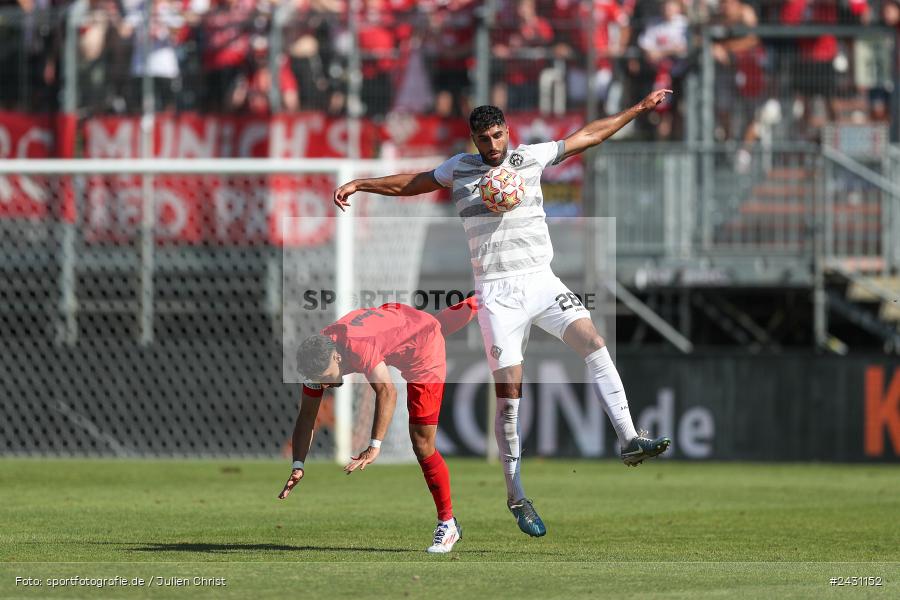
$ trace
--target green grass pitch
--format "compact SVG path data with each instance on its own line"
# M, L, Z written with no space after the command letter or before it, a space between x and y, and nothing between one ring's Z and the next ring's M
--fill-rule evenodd
M614 461L525 460L523 471L526 488L548 527L547 537L532 540L519 532L505 506L505 490L499 465L477 460L449 459L456 513L465 535L451 555L431 556L424 553L434 524L434 507L416 465L378 465L346 477L335 463L310 463L307 478L285 502L275 499L290 471L285 461L201 460L163 461L2 459L0 467L0 598L438 598L681 598L900 597L900 467L892 465L777 465L652 461L631 470ZM50 585L52 578L125 578L129 586ZM877 577L882 586L832 586L830 578ZM225 586L195 581L196 577L225 579ZM17 577L42 581L40 586L15 582Z

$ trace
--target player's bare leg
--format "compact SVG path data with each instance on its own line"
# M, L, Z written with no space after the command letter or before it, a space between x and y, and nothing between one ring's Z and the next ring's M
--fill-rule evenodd
M452 508L449 471L443 458L435 446L437 425L409 424L409 432L413 448L436 506L438 522L433 534L433 544L425 550L430 553L445 553L451 551L456 542L462 538L462 530L453 515Z
M526 498L521 479L521 446L518 428L518 412L521 396L523 369L521 364L494 370L494 375L497 403L495 418L495 435L507 485L507 506L515 517L519 528L525 533L534 537L546 535L546 529L540 517L535 510L530 499Z
M596 330L591 319L586 317L575 321L567 327L562 340L582 356L591 374L593 388L618 436L623 462L629 466L635 466L644 460L659 455L667 449L671 442L667 436L653 439L646 437L646 433L636 431L631 417L623 384L603 339Z

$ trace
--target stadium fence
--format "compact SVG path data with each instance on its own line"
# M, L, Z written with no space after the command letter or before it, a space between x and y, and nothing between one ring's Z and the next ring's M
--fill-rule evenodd
M294 355L296 331L312 334L352 309L352 294L359 289L416 289L425 231L423 219L435 211L434 194L410 200L379 200L376 207L367 210L365 193L353 197L354 212L335 219L330 195L336 186L356 178L431 168L437 159L384 161L312 160L262 160L149 160L33 160L0 162L0 181L37 199L47 208L43 214L0 220L3 233L0 261L5 283L0 293L2 336L46 348L48 357L61 347L105 355L116 342L132 338L139 348L197 346L200 352L219 341L235 350L242 339L250 342L249 359L259 365L260 353L272 359L270 345L278 349L277 366L285 383L298 382ZM360 404L370 401L363 387L349 385L337 390L333 414L326 425L332 435L319 451L344 458L369 435ZM399 430L384 448L386 460L412 457L406 435L405 395L401 393L391 430ZM297 309L297 297L304 289L327 291L336 301L317 310ZM46 365L7 365L39 374ZM117 370L115 351L102 369ZM260 331L268 331L269 344L259 347ZM34 389L25 394L31 401L50 402L33 396ZM99 384L98 395L112 391Z

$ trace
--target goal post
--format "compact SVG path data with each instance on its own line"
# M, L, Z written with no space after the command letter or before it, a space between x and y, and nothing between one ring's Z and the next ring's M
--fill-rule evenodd
M353 310L350 293L353 288L355 269L355 239L352 219L345 217L336 219L336 254L335 291L337 297L335 319ZM353 406L354 386L346 385L338 388L334 391L334 417L335 423L334 454L335 462L340 463L347 460L353 451ZM354 174L349 164L344 163L337 173L337 185L354 180Z

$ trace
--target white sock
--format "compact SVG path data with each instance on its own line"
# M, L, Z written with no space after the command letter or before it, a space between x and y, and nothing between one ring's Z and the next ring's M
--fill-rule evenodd
M497 398L497 407L495 417L495 434L499 452L499 457L503 466L509 504L525 497L520 475L521 451L518 430L518 411L520 399L506 398Z
M440 525L451 526L455 526L455 522L453 517L452 517L448 520L439 522Z
M612 361L606 346L585 357L585 362L589 369L593 379L592 386L616 432L620 445L624 446L637 435L631 416L623 384L615 366Z

